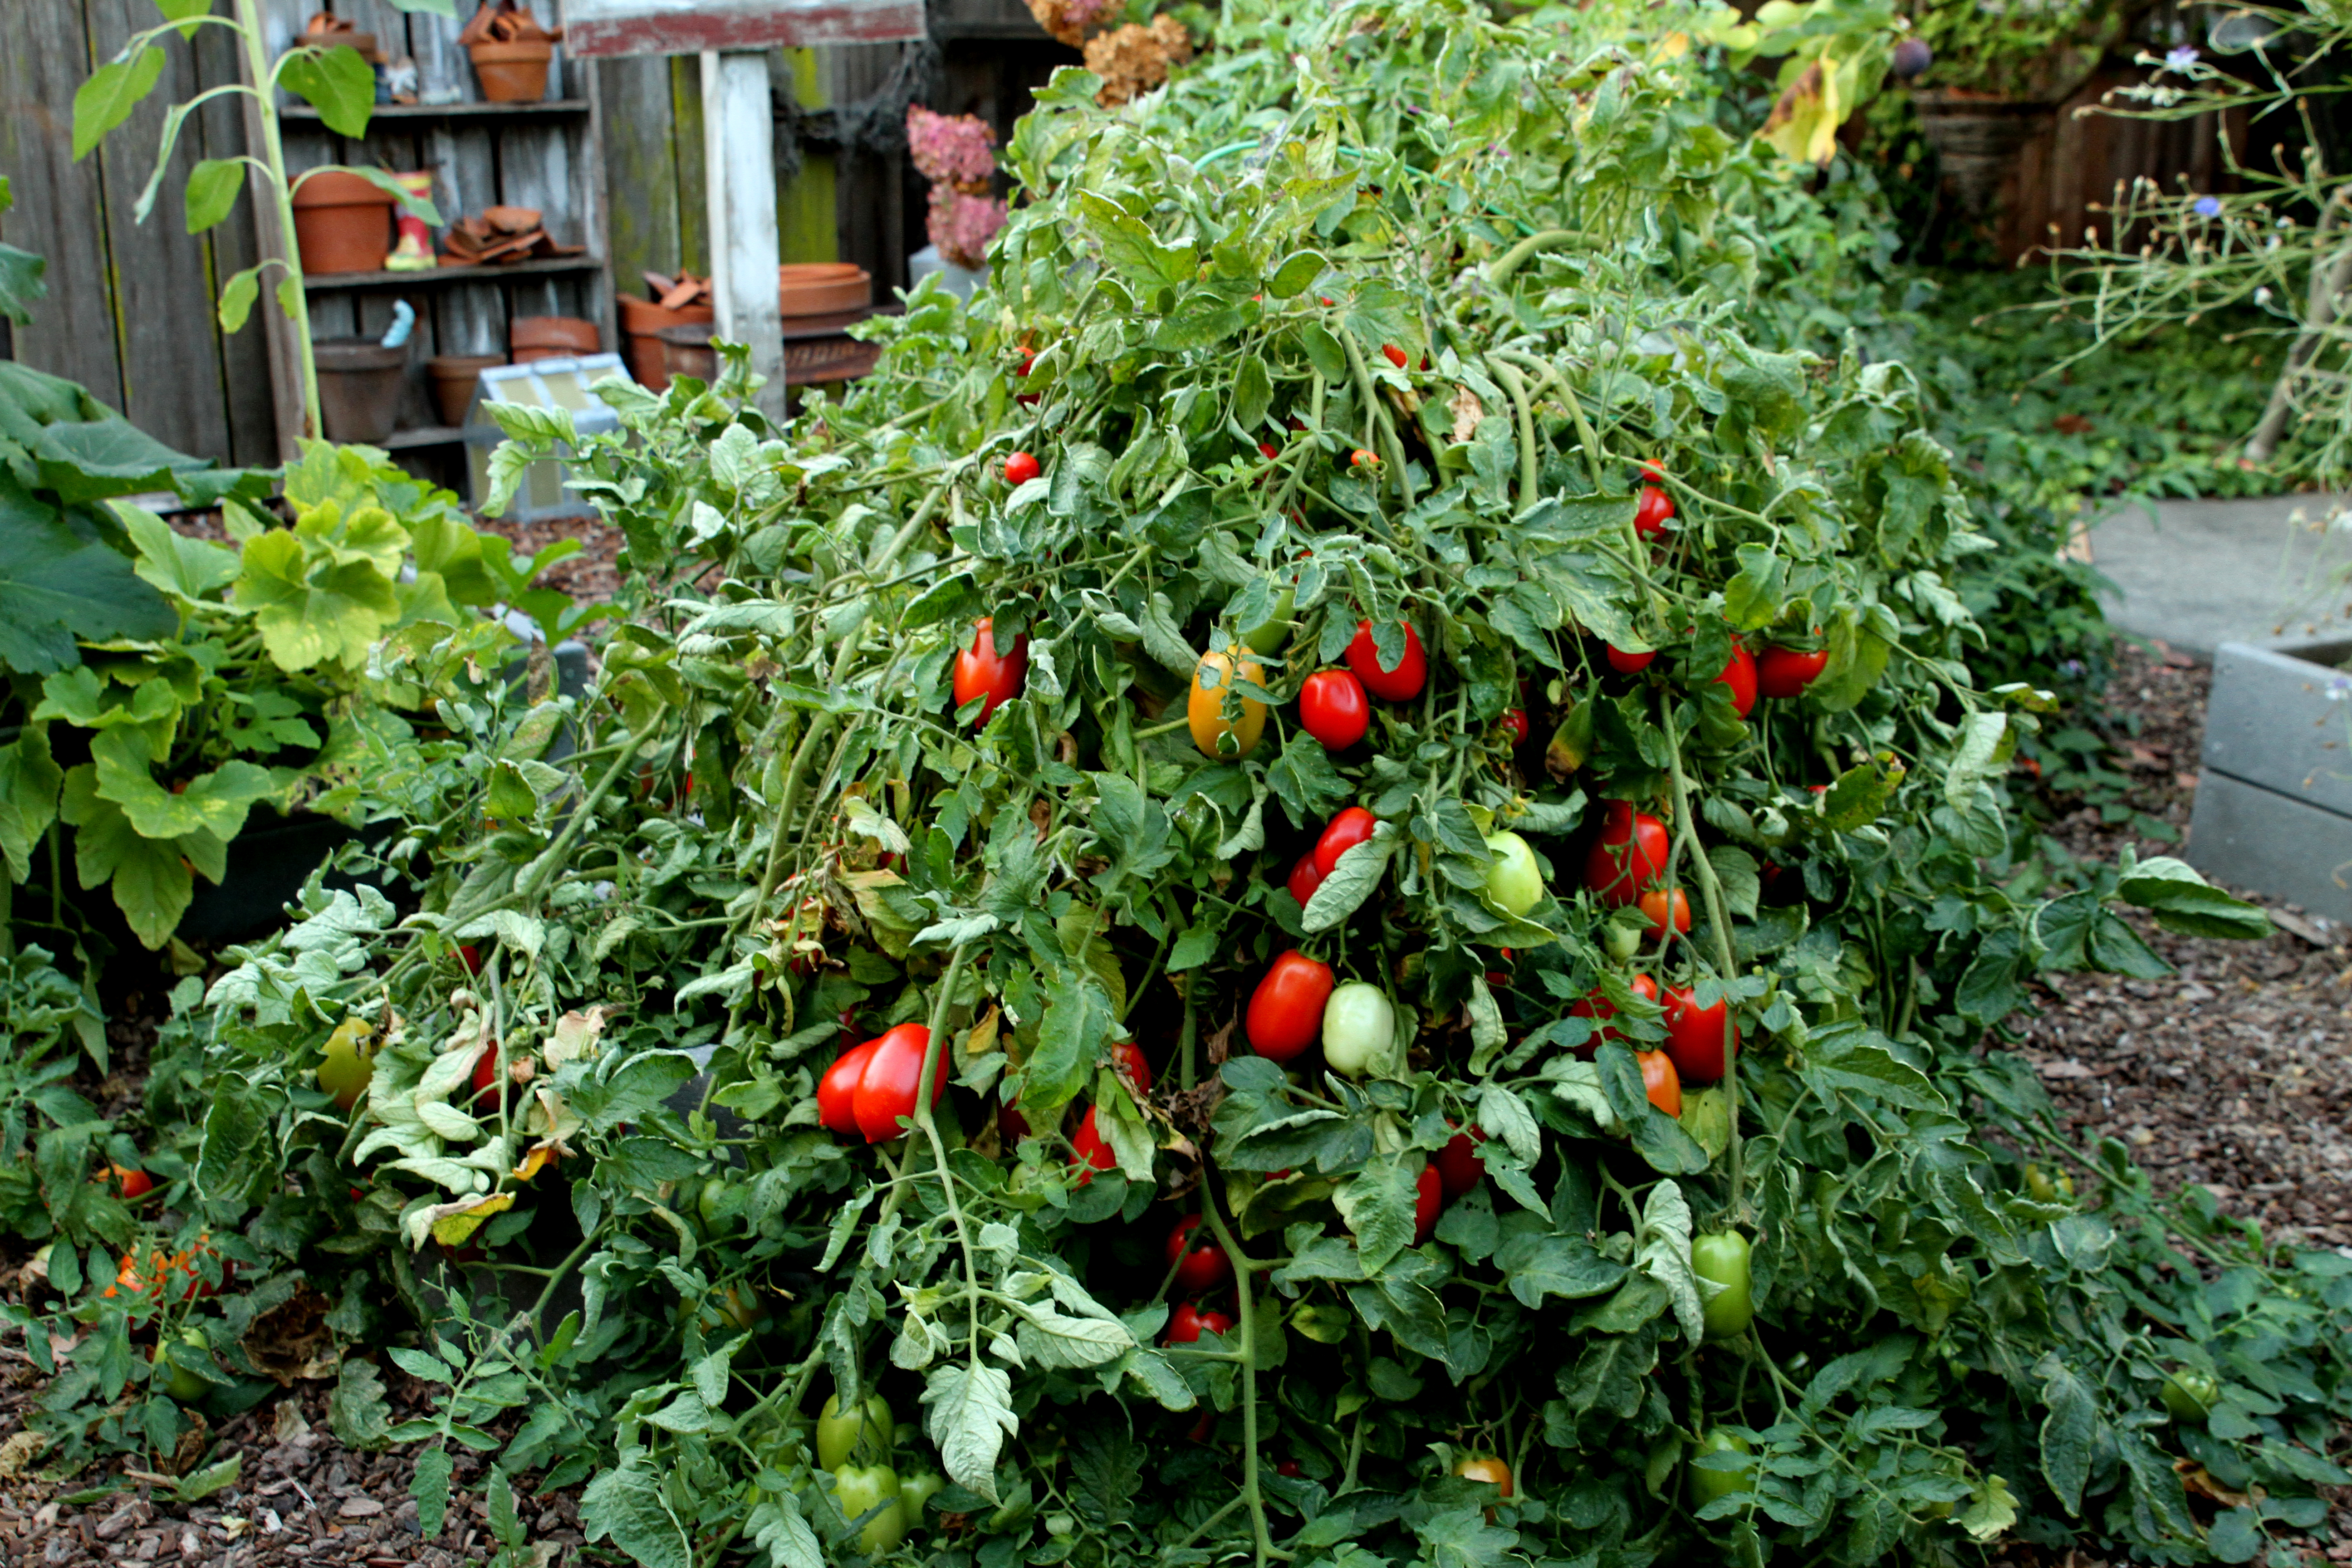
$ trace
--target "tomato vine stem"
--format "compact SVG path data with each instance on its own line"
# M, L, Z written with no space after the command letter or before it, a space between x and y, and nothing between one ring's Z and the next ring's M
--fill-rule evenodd
M1675 805L1677 847L1689 849L1706 905L1720 972L1727 985L1734 976L1735 963L1724 893L1713 868L1697 845L1690 797L1672 704L1662 704L1662 728L1667 743L1670 778ZM1740 1099L1736 1058L1736 1008L1725 1006L1722 1082L1727 1095L1728 1125L1727 1166L1732 1209L1737 1214L1744 1203L1743 1141L1739 1124Z
M1255 1531L1256 1561L1262 1564L1270 1560L1292 1561L1291 1554L1273 1547L1258 1477L1258 1426L1254 1303L1250 1275L1274 1268L1274 1264L1247 1258L1225 1225L1214 1192L1204 1183L1202 1192L1202 1214L1232 1263L1235 1279L1238 1327L1244 1350L1241 1359L1244 1422L1243 1498L1250 1511Z

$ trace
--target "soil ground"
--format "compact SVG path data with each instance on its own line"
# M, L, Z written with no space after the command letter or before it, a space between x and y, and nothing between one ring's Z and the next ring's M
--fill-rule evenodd
M2259 1220L2273 1237L2352 1248L2352 934L2273 905L2280 931L2259 943L2221 942L2139 928L2178 973L2148 983L2102 975L2058 975L2036 991L2037 1015L2012 1019L2020 1043L2082 1144L2117 1135L2166 1191L2203 1183L2229 1213ZM191 1506L173 1503L167 1488L110 1464L62 1481L44 1478L15 1437L43 1386L21 1349L0 1346L0 1563L68 1568L143 1562L226 1568L447 1568L492 1555L479 1500L481 1459L460 1449L456 1483L464 1497L438 1537L422 1540L409 1485L415 1452L367 1453L342 1447L328 1431L324 1383L309 1383L222 1425L206 1462L240 1456L238 1482ZM2137 831L2142 818L2188 827L2210 669L2180 654L2124 647L2101 721L2118 738L2110 763L2131 779L2126 799L2139 816L2110 825L2096 807L2055 800L2052 838L2076 858L2111 859L2127 841L2147 855L2179 848ZM520 1514L549 1568L582 1561L576 1493L520 1498ZM613 539L601 538L567 565L570 590L586 598L609 587ZM2352 1507L2341 1507L2307 1562L2352 1563ZM395 1419L425 1413L421 1387L389 1367L385 1377ZM2020 1568L2101 1568L2089 1557L2013 1552L2000 1559ZM110 1480L120 1489L88 1503L67 1500ZM0 1275L6 1297L18 1295L12 1267ZM131 1085L121 1075L107 1087L127 1100ZM518 529L524 550L547 542ZM126 1038L131 1071L144 1053Z

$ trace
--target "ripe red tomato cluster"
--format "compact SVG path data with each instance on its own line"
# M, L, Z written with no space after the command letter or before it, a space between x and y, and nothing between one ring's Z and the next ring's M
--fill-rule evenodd
M915 1114L923 1061L930 1042L928 1026L908 1022L843 1053L820 1079L817 1095L822 1123L837 1133L861 1133L870 1144L898 1137L900 1121ZM943 1049L934 1069L929 1100L935 1104L948 1081L948 1053Z
M1587 855L1584 885L1612 907L1633 904L1664 875L1669 859L1669 837L1664 823L1656 816L1635 811L1631 803L1620 800L1606 802L1602 830Z
M954 705L959 709L978 698L987 699L973 722L976 728L985 724L997 707L1021 692L1025 677L1028 638L1025 633L1016 637L1010 651L1000 657L993 636L992 616L978 619L971 647L958 653L953 662L951 675Z

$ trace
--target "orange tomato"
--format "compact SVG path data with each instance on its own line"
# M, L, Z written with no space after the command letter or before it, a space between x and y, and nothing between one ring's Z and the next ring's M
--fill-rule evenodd
M1643 893L1639 900L1639 907L1648 921L1647 940L1655 941L1664 933L1670 920L1675 934L1687 934L1691 928L1690 906L1685 890L1679 888L1668 889L1661 889Z
M1642 1070L1645 1093L1653 1105L1668 1116L1679 1117L1682 1104L1680 1078L1673 1060L1664 1051L1636 1052L1636 1060Z
M1503 1499L1513 1497L1513 1478L1509 1467L1498 1458L1491 1456L1470 1456L1456 1461L1453 1473L1457 1477L1495 1485Z

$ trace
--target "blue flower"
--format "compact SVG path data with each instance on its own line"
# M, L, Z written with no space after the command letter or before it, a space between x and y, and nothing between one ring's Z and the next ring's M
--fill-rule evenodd
M2192 205L2192 211L2200 217L2211 218L2220 216L2222 210L2221 201L2216 197L2208 195L2198 198Z
M2179 72L2184 72L2200 58L2200 51L2193 46L2180 45L2168 50L2164 59L2167 68Z

